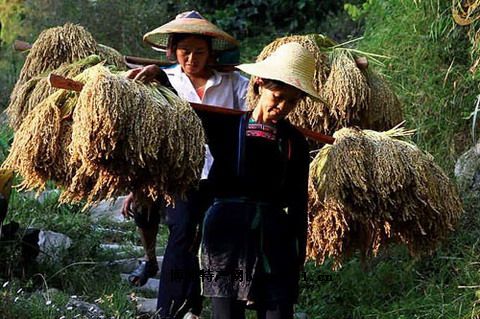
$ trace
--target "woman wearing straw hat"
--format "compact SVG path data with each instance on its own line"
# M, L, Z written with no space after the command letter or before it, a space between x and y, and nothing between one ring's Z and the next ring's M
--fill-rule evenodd
M309 165L308 145L303 135L284 119L306 93L313 98L319 98L312 84L315 70L314 57L298 43L292 42L279 47L271 56L260 62L240 65L239 69L256 77L256 90L258 103L249 115L243 151L243 165L240 172L226 169L219 161L214 162L209 177L215 199L205 215L200 258L203 296L211 297L213 309L213 318L244 318L246 304L252 304L260 318L293 318L293 311L298 295L299 274L304 262L307 230L307 185Z
M155 48L166 51L167 58L178 63L172 67L162 70L154 65L132 70L126 75L130 78L147 82L158 78L164 83L166 74L170 83L180 96L191 102L201 103L237 109L245 110L245 98L248 80L237 72L220 72L211 67L215 64L215 54L238 51L238 41L205 19L197 11L190 11L178 15L175 19L144 35L144 41ZM195 315L200 315L202 307L200 292L199 265L196 253L199 244L196 240L197 229L203 217L203 213L211 202L205 181L213 160L208 148L199 189L191 191L186 202L176 198L175 208L166 207L166 222L169 228L169 237L162 264L157 307L161 318L179 318L188 310ZM142 285L157 273L158 269L155 253L156 236L158 231L159 214L143 214L138 210L133 216L138 227L146 253L146 258L128 278L133 284ZM124 213L129 214L132 197L129 196L124 205Z

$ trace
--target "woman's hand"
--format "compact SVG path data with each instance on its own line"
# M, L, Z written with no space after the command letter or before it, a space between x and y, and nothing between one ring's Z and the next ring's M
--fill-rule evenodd
M134 199L133 193L130 192L126 198L125 199L122 206L122 215L127 219L131 218L135 215L134 214L132 206Z
M130 70L125 74L127 78L140 81L144 83L148 83L151 82L156 79L160 72L163 72L159 67L153 64L141 68L137 68Z

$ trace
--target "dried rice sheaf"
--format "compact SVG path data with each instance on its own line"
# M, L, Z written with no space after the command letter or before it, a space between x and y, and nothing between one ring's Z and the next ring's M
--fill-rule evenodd
M199 119L186 101L182 100L163 87L156 88L139 83L111 73L105 67L95 66L80 95L78 103L73 114L72 139L70 150L73 162L81 163L70 185L62 195L63 201L76 201L86 198L88 202L92 202L117 195L126 191L134 191L139 198L155 198L164 194L182 194L198 179L203 161L204 143L204 133Z
M332 54L332 59L331 70L324 87L323 95L331 105L329 114L336 122L336 129L359 124L360 116L361 113L367 112L370 95L370 89L368 85L367 78L357 66L352 55L342 50L334 50Z
M57 74L72 77L78 74L74 72L62 74L62 68L68 69L70 64L96 54L109 65L113 65L120 70L126 70L126 66L122 55L114 49L101 44L97 44L92 35L82 27L78 25L68 23L64 25L44 30L33 44L27 56L17 81L12 92L7 112L11 126L16 130L28 111L32 109L41 100L56 90L48 87L45 81L40 81L50 71L57 70ZM25 104L29 100L29 96L35 88L36 99L26 105ZM37 84L41 86L36 89Z
M34 77L18 87L16 93L12 93L10 103L6 110L9 120L10 126L16 131L26 116L31 111L45 99L58 90L50 86L47 79L48 72L39 75ZM101 62L101 57L97 55L92 55L70 64L64 64L52 71L54 73L69 78L73 78L88 68Z
M68 149L71 137L71 123L68 119L78 97L78 93L65 90L58 90L43 101L33 110L27 116L14 135L14 140L7 158L1 167L14 169L24 178L20 185L21 189L35 189L39 191L44 190L47 180L52 180L57 184L64 187L69 184L75 167L70 164ZM76 77L77 82L82 78Z
M321 263L328 257L333 258L335 267L340 266L343 260L358 249L363 257L375 256L379 250L392 241L406 245L412 255L430 253L453 229L463 210L456 188L443 171L434 162L431 156L423 152L411 143L393 138L405 133L396 129L382 133L351 128L338 131L335 135L336 139L335 144L322 149L311 164L310 173L309 234L307 249L308 256Z
M370 97L367 112L359 112L359 126L362 128L380 131L386 130L394 127L403 121L403 111L402 106L398 98L388 84L387 80L381 75L371 70L367 70L365 73L370 91Z
M78 25L68 23L63 26L56 27L44 30L33 44L26 59L19 76L16 87L26 82L32 78L41 74L48 70L53 70L65 63L71 63L82 59L92 54L96 53L97 44L91 34L82 27Z

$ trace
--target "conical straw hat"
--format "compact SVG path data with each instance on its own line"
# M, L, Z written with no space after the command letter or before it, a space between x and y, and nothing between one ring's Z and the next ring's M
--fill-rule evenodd
M173 20L145 34L143 40L150 45L162 49L166 49L169 35L173 33L188 34L197 34L212 37L212 49L216 51L223 51L232 49L238 47L239 45L238 41L228 34L207 20L196 11L188 11L180 14Z
M322 100L316 91L313 85L315 70L315 60L313 55L301 45L295 42L291 42L281 46L273 53L268 57L262 61L256 63L242 64L236 67L249 74L266 79L277 80L297 88L314 98Z

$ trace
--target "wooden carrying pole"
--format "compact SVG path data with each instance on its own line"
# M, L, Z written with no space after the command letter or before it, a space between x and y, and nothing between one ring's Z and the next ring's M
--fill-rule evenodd
M80 92L83 87L83 83L57 75L51 72L48 78L49 85L56 88L77 91L75 92ZM194 110L209 112L218 114L235 115L245 114L245 111L235 110L222 107L196 103L190 102L190 104ZM329 144L333 144L335 140L333 137L309 130L301 127L295 126L303 135L309 138L322 143Z

